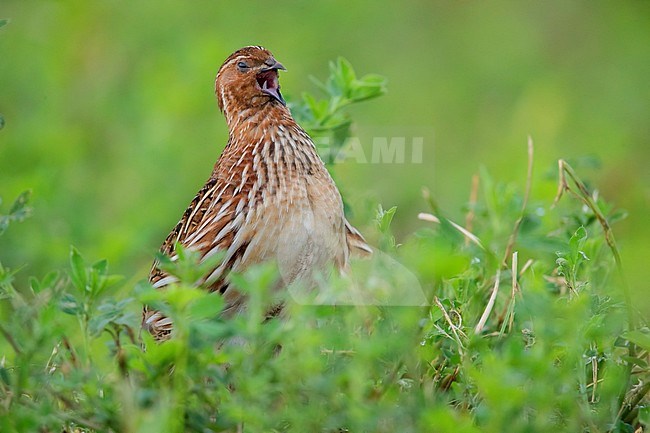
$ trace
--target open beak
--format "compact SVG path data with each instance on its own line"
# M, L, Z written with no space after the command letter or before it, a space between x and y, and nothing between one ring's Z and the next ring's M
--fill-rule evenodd
M286 69L281 63L274 60L275 63L272 65L265 68L261 69L261 72L267 72L273 70L282 70L286 71Z
M287 70L280 62L275 61L275 63L267 67L261 69L257 76L257 81L262 91L263 92L269 95L286 107L286 103L280 92L280 87L278 79L278 70Z

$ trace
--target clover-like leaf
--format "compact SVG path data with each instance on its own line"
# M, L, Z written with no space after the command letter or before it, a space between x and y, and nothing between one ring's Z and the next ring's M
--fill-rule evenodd
M112 324L132 327L137 325L137 319L132 311L128 310L128 306L133 302L133 298L128 298L118 301L108 300L103 303L97 308L97 313L89 320L89 330L92 334L96 335L100 333L110 325Z
M72 315L77 315L83 313L83 305L79 302L75 296L69 293L65 293L61 298L59 302L59 307L64 313Z
M84 292L87 288L88 283L85 262L83 258L79 252L75 247L71 247L70 252L70 276L74 286L76 287L79 292Z

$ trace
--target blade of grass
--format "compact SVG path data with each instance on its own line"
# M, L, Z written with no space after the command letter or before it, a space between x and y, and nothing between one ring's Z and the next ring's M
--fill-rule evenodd
M448 223L462 234L467 240L472 242L479 246L482 250L487 251L483 245L478 237L463 227L456 223L448 219L445 219ZM418 219L439 224L442 223L440 219L434 215L427 213L418 213Z
M498 267L496 272L494 285L490 297L483 313L476 326L474 330L475 334L480 334L483 330L490 314L494 306L499 289L501 271L501 267Z

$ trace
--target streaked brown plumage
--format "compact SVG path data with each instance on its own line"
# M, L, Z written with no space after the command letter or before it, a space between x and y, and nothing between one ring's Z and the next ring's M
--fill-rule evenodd
M251 46L240 49L228 57L217 73L215 87L219 106L225 116L229 131L228 143L208 179L160 248L163 253L172 257L177 242L207 258L219 252L225 254L219 266L203 279L202 283L211 290L222 293L226 302L226 314L235 312L242 308L244 299L228 282L227 273L231 270L239 272L254 264L276 260L284 285L290 284L332 264L339 269L345 269L351 253L368 254L372 252L362 237L345 219L341 197L307 133L294 121L279 91L278 70L283 68L266 48ZM144 308L142 326L160 340L169 338L172 327L171 321L160 313ZM161 288L176 281L167 275L154 264L149 279L155 288Z

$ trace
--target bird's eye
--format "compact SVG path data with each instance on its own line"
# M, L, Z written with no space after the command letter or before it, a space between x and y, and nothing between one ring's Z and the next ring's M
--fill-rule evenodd
M240 61L237 65L240 71L244 72L245 71L249 69L251 69L250 68L246 62Z

